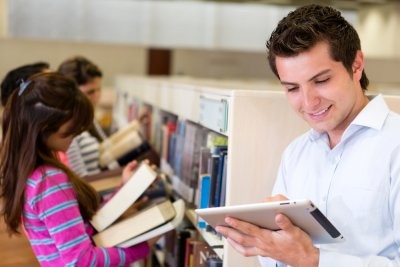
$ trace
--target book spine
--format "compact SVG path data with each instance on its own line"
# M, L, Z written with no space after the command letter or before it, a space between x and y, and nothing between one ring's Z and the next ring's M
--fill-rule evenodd
M221 189L220 206L225 206L226 200L226 191L227 173L227 164L228 156L226 153L224 156L223 172L222 175Z
M205 267L222 267L223 265L223 261L218 257L214 255L210 256L206 259Z
M200 204L199 208L208 208L209 206L209 202L211 177L208 175L204 175L200 177L201 181L200 198L199 204ZM198 227L201 228L205 228L207 224L205 224L207 223L199 218L198 223Z
M225 151L221 151L219 155L217 175L214 198L214 206L217 207L221 206L221 198L222 186L223 176L224 160L225 156L227 153L226 149Z
M215 207L215 201L214 203L216 191L216 187L218 176L218 175L219 155L217 155L213 154L209 160L209 164L210 182L209 204L209 207Z
M151 148L150 144L146 141L145 141L137 147L118 158L117 161L120 166L124 166L131 161L138 158L139 157L149 150L151 149Z

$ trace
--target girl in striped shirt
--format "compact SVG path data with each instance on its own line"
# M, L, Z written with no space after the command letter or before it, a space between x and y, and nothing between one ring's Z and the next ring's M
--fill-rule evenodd
M107 138L98 121L94 118L89 128L88 129L75 137L72 142L66 153L70 164L70 168L81 177L93 175L100 173L102 170L99 164L100 152L100 143ZM75 56L67 59L61 63L58 69L58 72L74 80L81 92L83 92L90 101L94 109L100 101L102 80L103 73L98 66L86 58L81 56ZM115 168L120 166L116 163L114 163Z
M0 150L0 192L2 200L1 216L3 216L10 234L16 234L21 224L30 242L33 250L41 266L125 266L147 256L149 252L149 246L147 242L128 248L107 247L96 247L91 240L94 230L88 223L99 206L98 195L91 186L77 176L57 159L55 152L66 150L74 137L89 127L93 120L93 109L88 99L78 89L73 81L61 75L53 73L43 73L33 76L21 84L18 90L13 93L5 108L3 118L3 138ZM128 164L123 173L126 178L132 174L135 164Z

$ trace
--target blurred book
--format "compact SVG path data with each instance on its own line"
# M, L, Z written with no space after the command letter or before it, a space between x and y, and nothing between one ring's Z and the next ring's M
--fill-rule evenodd
M195 244L193 248L193 267L203 267L207 266L207 260L212 257L217 257L212 247L204 241Z
M173 204L176 214L173 218L173 219L164 224L161 225L155 228L137 236L122 243L118 244L119 247L129 247L150 239L155 237L166 233L174 229L180 225L184 218L185 212L185 202L181 199L177 199Z
M93 217L91 221L92 226L99 232L103 231L103 230L109 226L119 218L145 191L154 181L157 177L157 173L146 163L141 163L132 176L105 204L101 207Z
M108 247L116 246L124 242L126 246L133 245L130 240L172 220L176 216L176 211L174 206L169 199L160 203L155 204L143 210L138 211L129 217L125 218L93 236L93 241L97 246ZM173 229L172 225L170 225L171 229L158 228L159 231L153 232L153 236L149 235L141 241L144 241L162 234L169 230ZM164 229L164 232L159 229Z

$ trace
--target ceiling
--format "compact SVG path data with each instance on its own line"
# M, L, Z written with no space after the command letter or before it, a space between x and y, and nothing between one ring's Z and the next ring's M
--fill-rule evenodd
M314 3L330 5L340 8L349 9L353 9L369 5L381 5L398 2L399 4L399 0L321 0L317 1L313 0L207 0L205 1L221 2L244 3L257 3L262 4L281 5L300 6L302 5Z

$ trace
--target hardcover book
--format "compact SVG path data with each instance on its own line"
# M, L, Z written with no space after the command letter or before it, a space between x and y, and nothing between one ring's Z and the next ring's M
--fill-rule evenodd
M144 192L154 181L156 178L157 174L149 165L145 163L141 163L140 165L132 176L112 197L105 205L101 207L93 217L91 221L92 226L99 232L103 231L103 230L109 226L121 216Z
M129 241L131 239L149 231L169 221L176 216L176 212L174 207L170 200L165 200L165 201L151 206L134 214L133 215L118 222L101 232L93 236L93 241L97 246L108 247L117 246L122 243ZM149 237L143 241L152 238ZM133 245L130 242L129 245Z
M182 221L183 221L185 213L185 202L181 199L179 199L173 202L173 206L175 210L176 215L169 221L163 224L161 224L155 228L141 234L122 243L118 244L119 247L129 247L145 241L155 237L166 233L174 229L179 226Z

